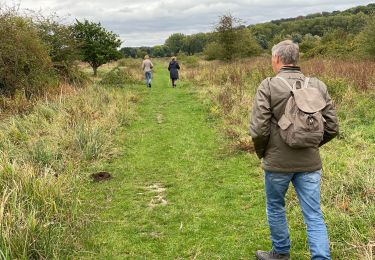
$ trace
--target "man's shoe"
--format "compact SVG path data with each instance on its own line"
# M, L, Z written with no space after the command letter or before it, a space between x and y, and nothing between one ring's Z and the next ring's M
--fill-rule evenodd
M151 82L149 85L149 88L151 88Z
M259 260L290 260L290 254L288 253L284 254L280 254L273 251L264 251L258 250L256 253L256 259Z

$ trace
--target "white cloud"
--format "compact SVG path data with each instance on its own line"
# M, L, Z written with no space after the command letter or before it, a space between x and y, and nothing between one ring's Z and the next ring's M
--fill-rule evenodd
M191 0L187 1L177 0L94 0L87 1L60 0L6 0L5 4L20 3L21 8L37 10L41 9L45 12L55 12L61 16L71 15L67 19L87 19L102 23L105 27L119 34L126 46L146 46L162 44L169 35L175 32L181 32L187 34L210 31L220 15L230 12L235 16L241 18L246 24L251 24L268 21L274 19L293 17L324 11L342 10L357 5L365 5L373 1L335 0L313 0L309 1L293 0L234 0L230 1L212 0Z

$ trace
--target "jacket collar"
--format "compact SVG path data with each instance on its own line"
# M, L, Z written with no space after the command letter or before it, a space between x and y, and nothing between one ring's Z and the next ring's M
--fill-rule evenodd
M285 66L281 68L277 74L279 76L281 76L285 78L292 79L297 79L304 80L305 77L301 71L299 66Z
M301 72L301 70L299 66L284 66L280 69L279 73L284 72Z

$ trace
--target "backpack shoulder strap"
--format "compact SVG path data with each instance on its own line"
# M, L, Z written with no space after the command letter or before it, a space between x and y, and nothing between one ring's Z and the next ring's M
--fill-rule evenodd
M287 85L290 89L292 92L294 90L292 86L289 84L287 80L281 77L277 76L278 77L274 77L281 80L286 84L284 85Z
M290 85L287 80L282 77L277 76L276 78L282 80L285 84L286 85L292 90L290 91L294 91L295 89L295 84L293 84L293 86ZM307 88L309 83L310 78L309 77L305 77L303 88Z
M308 85L310 78L309 77L305 77L304 84L304 88L307 88L308 86Z

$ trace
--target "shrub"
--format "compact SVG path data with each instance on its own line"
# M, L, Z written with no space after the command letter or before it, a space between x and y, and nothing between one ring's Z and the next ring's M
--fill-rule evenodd
M47 88L56 87L58 82L53 69L51 59L45 46L38 36L36 29L32 25L30 19L17 16L11 12L0 13L0 35L7 35L1 38L0 45L0 93L9 96L14 96L17 92L23 92L29 100L32 95L41 95Z
M350 88L347 80L340 78L334 78L326 77L321 80L326 84L330 95L335 102L341 102L345 94L348 93L349 89Z
M247 29L242 29L237 31L237 36L234 51L233 49L234 55L234 57L238 58L249 57L255 56L261 53L261 47L253 36L250 30L246 28Z
M178 55L178 61L179 61L184 65L188 67L193 67L198 65L200 59L196 56L188 56L183 54L179 54L181 55Z
M374 46L375 38L375 14L371 16L371 19L368 19L368 21L367 25L361 34L359 35L360 39L360 46L363 46L363 48L365 55L366 55L372 59L375 59L375 44Z
M139 82L129 73L129 71L123 68L115 67L115 68L105 74L100 82L101 85L109 85L120 86L126 84L135 84Z
M62 80L74 86L78 87L82 87L86 85L90 80L86 73L80 70L80 68L75 64L64 63L59 66L54 65L57 70L61 80Z
M45 18L41 16L37 16L34 23L39 36L46 46L54 68L60 78L70 84L76 85L84 85L88 80L87 76L79 70L79 69L74 62L80 58L79 48L79 44L74 37L72 26L62 24L56 21L57 17L53 17Z
M210 42L212 43L207 44L205 48L204 49L204 54L207 60L223 59L224 48L219 43L215 42Z
M118 66L121 67L126 67L128 64L128 59L124 58L117 61L118 62Z
M306 34L303 38L302 42L299 45L300 51L301 53L305 53L311 50L312 49L316 48L320 43L320 37L318 36L313 36L310 34Z

